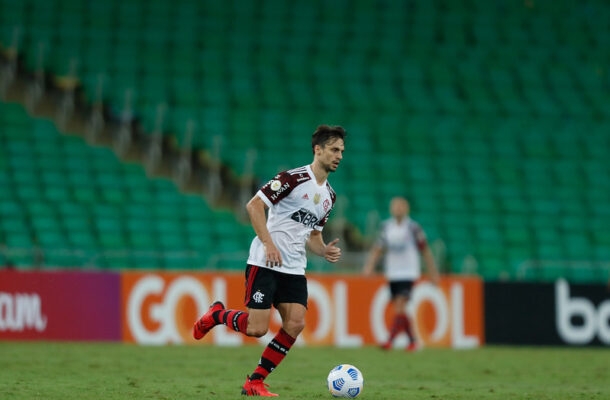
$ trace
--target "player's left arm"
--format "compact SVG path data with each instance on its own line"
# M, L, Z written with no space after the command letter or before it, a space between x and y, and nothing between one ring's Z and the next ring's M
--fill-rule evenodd
M440 278L438 269L432 252L430 246L426 245L422 250L422 255L425 266L428 273L431 279L434 284L438 284Z
M328 261L332 263L336 262L340 259L341 255L341 249L338 247L336 245L339 239L335 239L327 244L325 244L322 235L320 231L314 229L311 233L307 242L309 249L315 254L319 256L323 257Z
M427 272L431 279L434 284L438 284L440 278L439 271L437 267L436 262L430 247L428 243L426 235L419 225L414 225L414 232L417 246L422 256L425 267Z

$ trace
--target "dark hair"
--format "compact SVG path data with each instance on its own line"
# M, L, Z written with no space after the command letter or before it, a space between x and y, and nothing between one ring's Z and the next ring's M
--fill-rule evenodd
M339 126L320 125L316 129L312 136L312 152L316 153L314 150L316 145L323 147L332 139L340 139L345 140L347 133L343 127Z

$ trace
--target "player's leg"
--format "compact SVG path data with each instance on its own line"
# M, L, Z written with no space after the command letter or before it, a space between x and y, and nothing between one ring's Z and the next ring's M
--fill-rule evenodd
M414 336L410 320L406 312L406 307L410 297L410 293L413 285L413 281L392 281L389 283L391 296L391 306L393 313L393 318L389 336L387 342L381 347L384 349L390 349L394 340L399 333L405 332L409 338L409 344L414 343Z
M269 391L268 386L264 381L271 371L272 372L285 356L288 350L294 342L281 328L280 330L264 349L257 366L253 373L247 377L241 391L242 395L252 396L275 397L278 395ZM266 326L262 320L258 321L258 317L262 317L261 310L251 310L252 328L249 323L248 329L258 330L258 333L267 332L269 317L268 315Z
M295 303L279 303L278 308L282 321L282 330L292 337L296 339L303 330L305 326L305 317L307 309L303 304Z
M405 331L409 339L409 342L406 349L408 351L415 351L419 349L419 345L416 337L414 332L414 328L412 320L405 311L404 317ZM406 308L406 303L405 306Z
M392 321L391 325L389 329L389 334L388 338L385 343L381 347L382 349L387 350L391 348L394 339L400 332L402 328L401 325L400 320L396 311L395 300L398 293L398 287L399 283L395 281L389 281L388 285L390 292L390 302L392 310Z
M226 309L222 303L217 301L211 305L209 310L194 324L193 331L193 337L198 340L203 337L216 325L223 324L235 331L248 336L260 337L266 334L269 324L269 317L276 286L273 276L273 271L263 268L248 265L246 269L246 283L245 304L248 308L248 312L234 309Z
M393 301L393 306L396 322L398 326L398 333L405 332L411 343L414 339L410 319L406 313L406 309L409 297L402 295L397 295Z
M269 343L262 353L259 363L252 375L250 379L265 379L284 359L296 340L296 339L305 326L305 315L306 309L303 305L296 303L279 303L277 308L282 318L282 326L279 331Z
M399 334L405 330L405 318L406 316L404 311L406 306L407 300L404 296L398 295L394 295L391 300L391 306L393 314L392 323L390 330L389 336L387 341L382 347L385 349L390 349L395 338Z
M413 288L414 282L408 280L401 289L396 301L395 306L396 313L400 316L402 327L409 340L407 348L408 351L413 351L418 349L417 339L415 335L412 320L407 312L407 305L410 300L412 288Z
M264 336L267 332L269 328L269 324L271 312L271 309L258 309L248 308L248 313L246 335L254 337L260 337Z
M274 304L279 312L282 319L282 326L278 332L265 348L255 370L246 381L242 390L242 394L249 394L253 391L260 391L268 396L274 395L265 388L263 381L282 362L304 328L307 302L307 284L305 276L276 273L277 287Z

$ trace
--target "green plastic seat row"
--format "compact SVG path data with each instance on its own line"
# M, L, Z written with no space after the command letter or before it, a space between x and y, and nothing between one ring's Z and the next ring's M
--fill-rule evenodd
M0 233L10 250L4 255L8 262L24 267L40 263L48 267L73 266L171 268L184 267L201 268L207 265L207 260L213 252L214 236L226 244L216 247L225 249L242 247L252 233L250 228L240 223L230 214L211 211L201 197L180 194L172 182L160 180L149 181L140 165L121 165L117 159L108 149L88 147L81 138L60 135L50 122L30 119L21 107L0 103L0 123L12 126L42 126L42 130L22 129L22 134L15 139L4 130L0 131L0 140L9 139L8 146L3 146L0 158L14 160L16 164L9 162L2 176L5 181L16 185L5 198L3 187L0 208L2 215ZM20 162L43 136L47 145L56 150L41 153L33 163ZM35 259L35 247L40 247L43 259ZM53 154L68 149L61 159ZM139 257L134 255L142 252L155 254ZM72 157L76 157L78 162L66 162ZM8 153L16 156L5 157Z
M187 118L195 118L198 127L195 145L208 148L215 133L224 138L223 159L238 173L243 172L244 155L250 147L259 150L255 170L261 179L282 166L269 160L277 153L288 154L285 164L304 161L291 151L303 143L297 132L309 132L316 121L334 119L347 126L369 126L353 134L372 137L369 141L353 140L340 173L332 177L351 200L350 214L364 230L369 209L385 210L385 202L394 191L413 195L415 208L446 241L455 266L470 252L481 258L481 274L491 278L499 276L517 260L537 254L527 245L533 228L550 246L539 248L541 254L551 254L554 248L566 249L558 254L573 257L600 253L591 238L581 246L562 246L573 237L546 233L558 214L566 217L559 225L568 232L588 231L588 226L572 223L589 215L603 220L607 214L600 205L607 199L604 156L608 141L593 139L606 130L608 96L603 93L604 77L596 72L594 56L604 36L604 23L588 21L564 3L530 14L520 6L498 8L495 2L473 5L456 1L439 10L433 3L417 4L406 11L402 3L376 9L362 1L355 4L352 18L338 17L340 6L312 2L257 9L252 5L216 7L199 4L176 8L139 2L107 3L118 12L115 20L103 4L94 6L100 17L94 30L78 14L88 13L92 6L65 6L59 2L74 23L55 28L60 48L53 63L65 67L75 51L80 51L89 87L100 70L109 74L108 100L120 108L126 88L135 90L136 105L147 126L153 126L152 109L168 94L174 103L166 124L167 133L182 143ZM523 252L500 255L488 247L476 245L476 238L492 237L499 230ZM183 47L165 62L150 49L149 43L164 45L183 39ZM81 45L64 40L70 31L83 30L82 43L95 43L100 53L83 51ZM79 199L90 204L98 194L97 189L82 188ZM105 194L118 203L134 196L108 190ZM207 35L191 35L194 20L201 21ZM281 130L286 140L278 144L267 134ZM162 20L157 17L176 13L183 24ZM377 163L367 159L370 153L383 154L387 162ZM488 218L471 227L472 212ZM352 189L346 178L362 180L363 186ZM23 7L10 5L19 19L26 14ZM608 13L602 3L595 3L596 15ZM330 62L340 47L344 62ZM35 186L30 184L22 195L33 194ZM174 34L168 32L177 24L185 27ZM284 128L292 123L298 128L287 134ZM164 203L175 203L171 196L160 196ZM378 198L362 193L376 188ZM360 171L364 164L378 175ZM151 32L153 22L159 22L159 30ZM588 193L582 196L564 195L571 192ZM191 83L204 90L188 90ZM350 155L362 163L348 163ZM375 54L372 64L364 54ZM189 46L199 46L198 51L188 51ZM526 225L529 236L518 229ZM138 200L146 204L147 193ZM584 159L593 165L583 168ZM554 46L559 41L568 45Z

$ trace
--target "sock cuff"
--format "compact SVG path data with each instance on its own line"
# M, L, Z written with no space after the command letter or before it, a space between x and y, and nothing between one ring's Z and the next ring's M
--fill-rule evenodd
M284 345L288 347L290 347L295 343L296 339L291 336L282 328L280 328L280 330L276 336L276 340L277 340Z

